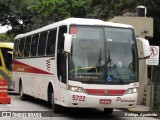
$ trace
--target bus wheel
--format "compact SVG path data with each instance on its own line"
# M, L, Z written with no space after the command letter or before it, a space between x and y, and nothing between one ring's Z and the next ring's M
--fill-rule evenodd
M108 114L108 115L112 114L113 110L113 108L104 108L104 113Z
M54 113L57 113L61 111L62 110L60 105L58 105L55 103L54 94L53 92L52 95L52 109Z
M26 100L26 96L23 92L23 86L21 81L20 83L19 89L20 95L20 99L22 100Z
M49 106L52 105L52 96L53 90L52 86L49 86L48 91L48 100Z

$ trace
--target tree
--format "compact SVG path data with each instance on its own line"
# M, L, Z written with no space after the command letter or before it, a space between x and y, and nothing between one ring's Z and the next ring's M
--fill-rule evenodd
M88 13L88 16L95 18L97 18L105 20L109 20L115 16L124 15L122 14L128 11L131 12L135 12L135 10L137 2L136 0L92 0L90 4L90 9Z
M12 26L12 30L7 33L12 33L16 34L25 32L33 30L57 21L62 20L69 17L73 17L92 18L97 18L99 19L108 20L118 15L124 15L122 14L128 11L129 12L135 12L138 5L145 5L147 8L147 16L153 17L157 19L157 24L159 24L158 18L159 20L160 16L160 9L159 7L160 1L144 0L0 0L0 24L5 25L10 25Z
M30 25L31 28L34 29L44 26L48 24L62 20L69 17L86 17L86 11L87 1L89 0L37 0L36 3L28 7L30 11L34 14L30 21L32 21Z
M14 35L8 35L4 33L1 33L0 36L0 42L13 42L14 38Z
M9 31L9 34L13 33L16 34L23 32L28 31L27 28L27 24L30 23L30 20L32 16L33 15L29 13L31 12L27 10L29 9L27 9L30 4L31 4L33 0L0 0L0 7L1 5L0 9L1 13L0 14L0 24L3 25L8 25L12 26L12 30Z

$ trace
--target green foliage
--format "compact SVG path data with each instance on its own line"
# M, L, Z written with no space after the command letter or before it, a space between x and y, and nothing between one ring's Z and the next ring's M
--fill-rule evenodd
M127 0L129 1L123 0L119 1L113 0L35 0L32 5L27 8L34 14L32 18L31 19L30 29L35 29L41 27L50 23L59 21L69 17L73 17L92 18L97 18L105 20L107 20L114 17L115 16L121 14L122 11L128 8L130 8L130 6L136 3L135 0Z
M0 42L13 42L15 36L13 34L9 35L8 35L5 33L1 33L0 36Z
M154 17L156 17L158 20L160 16L159 12L160 12L159 4L160 6L160 1L146 0L0 0L0 24L5 25L11 25L13 30L9 31L9 34L13 33L17 34L33 30L54 22L70 17L92 18L97 18L105 20L108 20L118 15L122 15L126 12L135 12L138 5L145 5L147 8L147 16Z
M160 100L159 102L155 102L153 103L153 107L152 111L160 111Z
M135 10L137 2L136 0L93 0L91 3L91 7L90 7L91 9L88 15L89 16L94 17L92 18L97 18L105 20L108 20L114 17L115 16L124 15L122 14L128 11L131 12L135 12Z
M31 19L31 20L34 25L34 27L31 23L30 27L34 29L37 28L41 27L50 23L56 22L64 19L70 17L86 17L85 7L87 4L86 5L86 0L41 0L43 1L40 0L36 1L36 4L34 4L28 7L28 8L34 15Z
M45 0L41 1L37 1L36 0L37 4L34 4L28 7L28 8L33 14L33 18L32 16L31 20L34 25L33 27L32 24L30 26L34 28L34 29L40 27L41 27L55 21L58 21L68 16L69 16L69 14L66 9L68 9L69 6L68 5L65 0Z
M160 100L159 102L160 99L158 99L159 95L159 92L157 88L158 86L157 87L158 81L155 81L154 90L154 91L153 95L154 93L153 97L154 95L153 100L153 106L152 111L160 111Z
M0 6L3 6L1 7L0 7L0 11L3 11L0 14L0 24L3 25L8 25L12 26L12 30L9 31L10 34L14 33L15 34L16 34L27 31L26 28L27 30L27 24L30 23L30 20L32 16L28 10L27 7L32 3L31 1L33 0L0 0Z

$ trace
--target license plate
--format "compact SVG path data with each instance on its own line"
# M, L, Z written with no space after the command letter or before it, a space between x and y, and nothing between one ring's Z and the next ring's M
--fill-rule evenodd
M99 103L102 104L111 104L111 100L109 99L100 99Z

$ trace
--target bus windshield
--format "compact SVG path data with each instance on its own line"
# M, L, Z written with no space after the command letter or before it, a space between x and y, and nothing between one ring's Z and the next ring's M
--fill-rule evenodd
M70 34L72 34L72 44L71 53L69 56L69 68L68 72L69 76L69 80L79 81L84 83L97 84L127 84L133 82L137 82L138 80L138 63L136 42L133 30L124 28L112 27L90 26L71 26L70 30Z

